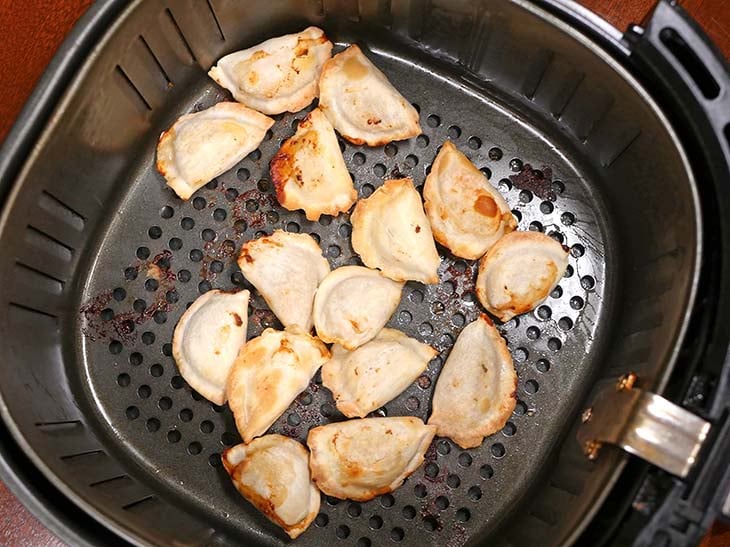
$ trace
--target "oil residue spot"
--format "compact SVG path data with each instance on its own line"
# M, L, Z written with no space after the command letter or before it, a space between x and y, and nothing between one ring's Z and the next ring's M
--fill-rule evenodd
M515 187L521 190L525 190L531 192L544 200L552 201L556 201L556 194L552 187L552 172L551 167L543 166L542 170L533 169L530 164L525 164L521 171L515 175L510 175L509 177Z

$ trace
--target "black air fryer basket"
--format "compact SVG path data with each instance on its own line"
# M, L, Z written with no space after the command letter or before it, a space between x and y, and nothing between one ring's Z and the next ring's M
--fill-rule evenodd
M72 545L283 545L287 537L238 495L220 465L220 451L240 441L229 410L209 403L184 384L171 357L171 331L188 303L207 290L250 287L234 263L241 243L277 229L313 234L333 267L359 262L350 245L349 214L312 222L277 205L267 163L306 112L280 115L259 149L183 203L154 169L156 139L178 116L231 98L205 75L220 56L311 24L321 26L339 48L356 41L420 112L423 136L373 149L341 143L360 196L367 196L387 178L410 175L420 189L439 146L449 137L498 185L523 229L542 231L570 247L570 266L558 287L538 309L502 325L519 375L516 410L505 427L476 449L462 450L448 439L437 439L420 467L399 490L363 504L323 497L320 515L296 545L341 545L684 545L696 543L714 519L730 512L730 438L728 418L730 368L726 362L730 329L730 80L726 62L679 6L662 0L646 25L620 33L574 3L551 0L452 1L442 0L140 0L130 3L108 0L92 6L60 50L4 145L0 159L2 202L0 274L0 476L43 522ZM408 284L390 324L442 351L421 378L378 413L427 417L434 383L457 334L480 313L474 295L475 266L443 250L439 285ZM304 441L310 427L343 419L318 377L271 429ZM249 337L278 322L259 296L251 302Z

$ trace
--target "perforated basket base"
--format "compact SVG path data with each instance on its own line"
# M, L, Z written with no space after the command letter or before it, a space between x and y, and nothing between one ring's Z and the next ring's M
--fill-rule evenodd
M486 536L535 479L547 453L557 441L598 362L594 353L600 317L604 314L604 243L609 230L602 206L575 158L490 97L432 69L418 68L408 60L372 51L368 54L420 111L423 136L374 149L341 144L360 196L367 196L387 178L410 175L420 190L439 147L448 137L491 178L513 209L521 230L541 230L571 247L570 264L563 280L541 308L500 326L514 358L519 377L517 409L503 430L486 439L480 449L462 450L448 439L436 439L423 464L398 491L363 504L323 498L321 511L312 527L296 541L300 545L326 545L341 539L358 547L396 542L411 545L457 545ZM85 379L82 383L110 449L135 465L158 494L209 520L211 528L227 530L242 542L283 543L285 536L236 493L220 464L220 451L240 441L228 407L216 407L191 390L178 374L171 352L171 332L187 305L209 289L251 288L234 263L242 243L276 229L313 234L333 267L360 263L350 244L349 213L309 223L300 211L288 212L278 205L269 179L268 161L306 113L280 116L258 150L184 203L176 197L154 168L154 142L149 142L117 210L110 211L107 233L101 234L83 286L76 348ZM456 336L481 311L473 292L477 264L453 258L443 247L439 285L406 284L400 305L388 324L440 350L422 377L377 414L428 417L433 387ZM304 441L310 427L342 419L318 376L270 430ZM187 104L179 104L169 118L211 105L227 96L202 80ZM256 294L250 304L249 338L279 323ZM546 199L516 186L512 178L529 164L545 177L536 183ZM153 498L142 500L127 510L142 511Z

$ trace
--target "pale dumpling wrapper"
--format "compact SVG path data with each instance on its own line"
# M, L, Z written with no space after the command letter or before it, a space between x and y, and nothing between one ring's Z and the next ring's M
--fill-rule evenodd
M516 221L503 197L490 183L486 177L452 142L447 140L441 148L426 179L423 192L425 208L435 239L450 250L454 255L468 259L478 259L505 234L515 230L517 226Z
M188 200L193 193L216 177L229 170L260 145L267 131L273 125L274 120L243 105L231 102L221 102L200 112L184 115L177 120L169 129L161 134L157 148L157 169L165 178L168 184L181 199Z
M358 202L351 216L353 249L359 254L364 264L371 268L377 268L386 276L397 281L413 280L429 284L439 282L438 271L440 261L429 222L425 214L420 196L416 190L410 178L388 180L369 197Z
M196 299L184 313L175 328L172 343L172 353L181 375L189 385L204 397L221 406L226 400L226 383L240 348L244 345L247 333L249 292L245 290L235 293L226 293L219 290L210 290Z
M276 434L271 434L256 439L247 444L239 444L224 451L221 457L223 465L239 493L265 515L270 520L282 528L293 539L302 534L312 522L318 513L320 505L320 493L311 478L309 467L309 452L302 444L288 437Z
M319 78L323 65L331 56L332 44L321 29L314 27L309 27L299 33L272 38L250 48L226 55L209 71L209 76L219 84L231 92L235 100L263 113L272 115L284 112L298 112L310 104L319 95Z
M276 230L271 235L248 241L243 245L238 260L238 265L248 281L252 283L263 297L273 312L285 327L296 326L306 332L310 332L313 326L312 311L315 292L319 284L330 271L329 262L322 256L320 247L310 235L292 233Z
M286 140L271 161L270 171L279 203L288 210L303 209L308 220L317 221L322 214L335 215L348 210L357 199L357 193L343 158L336 135L329 121L319 108L315 108L299 124L294 136Z
M347 349L354 349L374 338L387 322L397 307L400 301L403 284L385 277L378 271L359 266L345 266L333 270L321 283L315 296L313 314L316 331L319 338L328 343L337 343Z
M482 314L478 319L465 327L459 335L439 375L433 396L432 411L428 423L437 427L438 436L448 437L465 449L479 446L485 437L498 431L504 426L516 405L517 377L512 358L504 340L486 315Z
M375 338L354 350L349 351L336 344L332 347L332 357L322 368L322 384L333 392L337 408L347 417L363 417L395 398L413 382L426 368L430 360L436 356L438 352L428 345L420 342L395 329L383 328Z
M357 419L320 426L310 430L307 441L310 451L310 467L312 478L320 490L328 495L343 499L367 501L377 496L391 492L401 486L406 477L413 473L424 461L424 455L434 436L436 428L425 424L417 417L388 417Z
M320 107L327 116L336 130L347 140L357 145L380 146L393 141L407 139L421 134L418 112L389 81L385 75L365 56L357 45L352 45L325 63L320 80Z
M550 237L539 232L513 232L501 238L480 261L476 287L477 297L486 310L505 322L515 316L532 310L545 300L563 276L568 264L568 251L559 243Z
M239 433L246 443L263 434L289 406L299 394L307 388L311 379L320 367L330 358L330 352L321 341L297 329L281 331L266 328L261 335L248 341L237 357L228 379L227 392L229 404Z

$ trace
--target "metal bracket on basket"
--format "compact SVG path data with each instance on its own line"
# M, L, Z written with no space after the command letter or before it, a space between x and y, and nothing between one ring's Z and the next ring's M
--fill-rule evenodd
M585 410L582 415L583 424L578 429L577 437L588 459L595 461L603 444L612 444L651 463L672 474L682 478L686 477L694 463L710 429L710 423L662 397L634 387L637 377L633 372L621 377L615 387L608 388L598 395L592 407Z

